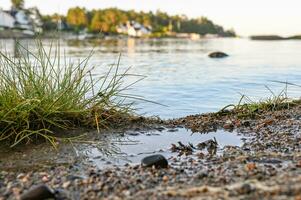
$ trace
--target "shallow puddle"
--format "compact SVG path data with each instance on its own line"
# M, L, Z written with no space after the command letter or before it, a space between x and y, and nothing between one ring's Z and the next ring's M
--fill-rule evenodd
M159 153L163 155L168 158L172 156L176 156L178 153L172 153L170 149L172 143L176 144L180 141L182 143L186 145L190 143L194 145L215 138L218 144L218 148L217 153L221 153L224 146L241 146L243 142L242 137L234 132L227 132L223 130L219 130L216 132L206 133L208 134L193 133L189 130L183 128L175 130L174 129L170 130L166 129L161 131L156 131L145 133L140 133L132 132L116 138L112 139L112 145L114 142L114 145L110 147L109 146L105 147L107 151L104 152L104 148L98 149L100 148L91 145L87 146L83 151L91 162L100 168L102 168L106 166L117 165L121 166L127 163L133 164L140 163L141 159L147 155ZM113 152L109 153L110 152L109 148L113 148ZM109 136L103 136L108 139Z
M28 169L32 169L44 167L49 167L57 165L70 165L75 166L80 169L84 169L84 166L90 165L94 165L100 168L108 167L113 165L122 166L126 164L135 164L140 163L141 159L148 155L160 153L167 158L174 156L178 156L178 153L173 153L170 148L172 143L177 144L180 142L187 146L190 142L194 146L202 142L215 138L218 144L217 154L222 153L223 147L228 145L233 146L241 146L243 137L235 132L229 132L222 130L205 134L196 133L192 134L192 132L183 128L175 129L162 129L162 131L114 133L100 134L96 132L91 132L87 133L87 141L77 141L74 143L60 143L57 151L50 145L45 143L37 145L30 145L10 151L10 149L0 149L0 169L12 169L17 170Z

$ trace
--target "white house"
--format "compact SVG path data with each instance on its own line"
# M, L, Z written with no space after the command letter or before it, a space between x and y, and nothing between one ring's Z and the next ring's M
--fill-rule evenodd
M8 13L0 9L0 27L3 28L14 28L15 22L16 21L15 18Z
M117 28L117 32L123 34L125 34L129 36L136 37L141 37L146 36L151 34L151 27L146 27L137 22L133 21L128 21L127 23L120 25Z
M9 11L6 11L0 10L0 28L13 29L17 29L26 34L33 35L36 33L41 33L42 31L42 25L43 25L42 21L41 16L37 8L31 8L27 9L13 9Z
M26 14L24 10L18 10L14 12L13 13L13 17L14 15L16 22L16 26L14 26L20 29L27 30L33 30L33 25L32 27L31 19Z

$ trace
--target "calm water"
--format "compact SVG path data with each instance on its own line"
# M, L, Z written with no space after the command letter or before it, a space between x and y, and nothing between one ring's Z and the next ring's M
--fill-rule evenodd
M147 76L144 80L135 85L131 93L141 95L146 99L158 102L169 107L165 107L148 103L139 103L136 108L140 108L138 112L148 115L155 115L165 118L173 118L192 114L215 111L228 104L239 102L241 92L255 99L268 97L272 94L263 86L268 85L277 94L283 89L285 85L271 82L271 80L286 81L301 85L301 41L252 41L245 39L212 39L195 41L182 39L161 39L145 40L123 39L121 40L107 40L90 42L86 41L62 41L61 44L66 53L75 59L85 58L94 46L94 54L90 63L96 66L95 75L108 70L108 65L116 62L120 51L122 55L121 62L121 71L131 66L131 72ZM224 59L211 59L207 57L208 53L217 50L227 52L231 56ZM12 40L0 40L1 47L13 52L14 44ZM288 96L299 97L301 88L289 86ZM27 45L32 46L35 41L21 41ZM49 46L50 41L44 41Z
M213 39L196 41L181 39L160 39L146 40L122 39L120 40L82 41L61 41L61 46L67 56L76 60L85 58L94 47L94 54L90 61L91 66L96 66L94 75L98 76L109 70L109 65L116 63L120 52L122 54L120 70L124 71L131 66L131 73L147 76L144 80L136 84L130 93L142 96L146 99L166 105L166 107L150 103L140 102L136 105L139 113L147 115L156 115L162 118L173 118L200 113L217 111L227 104L239 102L240 93L245 94L254 99L269 97L271 93L263 85L267 85L277 94L284 88L283 84L275 83L270 81L286 81L301 85L301 41L252 41L245 39ZM194 144L216 137L220 150L226 145L240 146L242 142L241 136L220 130L206 135L198 134L191 135L190 130L180 129L176 132L170 132L166 130L161 133L157 132L140 134L136 136L125 134L126 137L117 138L115 133L107 136L100 135L97 141L101 142L99 146L87 145L80 145L78 151L86 154L91 162L100 167L113 164L122 165L127 162L137 163L146 155L159 152L168 157L173 155L169 149L172 143L182 142L186 144L190 142ZM208 53L216 50L227 52L230 56L224 59L208 59ZM119 139L126 141L117 144L114 156L107 155L105 142L110 144ZM0 47L14 53L14 40L0 40ZM292 97L299 97L301 93L301 88L290 86L287 94ZM25 40L20 42L34 51L34 40ZM127 78L127 84L136 80L132 78ZM51 42L46 40L45 45L49 46Z

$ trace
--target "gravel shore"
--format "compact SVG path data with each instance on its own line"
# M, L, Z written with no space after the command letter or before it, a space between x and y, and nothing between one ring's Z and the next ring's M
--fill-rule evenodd
M221 154L200 153L196 152L190 155L176 156L168 159L169 165L167 169L146 168L139 165L127 165L120 167L112 167L104 169L98 169L92 166L87 166L84 172L77 169L75 165L67 165L43 167L33 170L27 169L23 171L6 170L0 172L0 200L9 199L18 199L31 188L35 185L43 184L48 186L53 192L57 199L170 199L288 199L301 200L301 134L300 130L301 120L301 106L296 106L292 108L275 111L263 112L255 117L245 117L241 119L237 115L216 113L190 116L165 122L165 126L183 126L195 132L203 133L219 129L234 130L245 138L241 147L235 146L225 146Z

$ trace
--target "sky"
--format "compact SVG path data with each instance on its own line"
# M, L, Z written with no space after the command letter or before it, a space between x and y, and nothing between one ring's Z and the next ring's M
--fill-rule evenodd
M216 0L25 0L25 7L31 7L35 6L39 8L42 14L49 14L57 12L64 14L67 13L68 8L76 6L84 7L88 9L92 9L114 7L127 10L131 9L147 11L154 11L159 10L164 11L170 14L184 14L190 17L194 17L205 16L212 20L217 24L221 25L227 29L232 28L240 35L245 36L260 34L276 34L286 36L290 35L301 34L301 0ZM7 9L11 6L10 0L0 0L0 8Z

